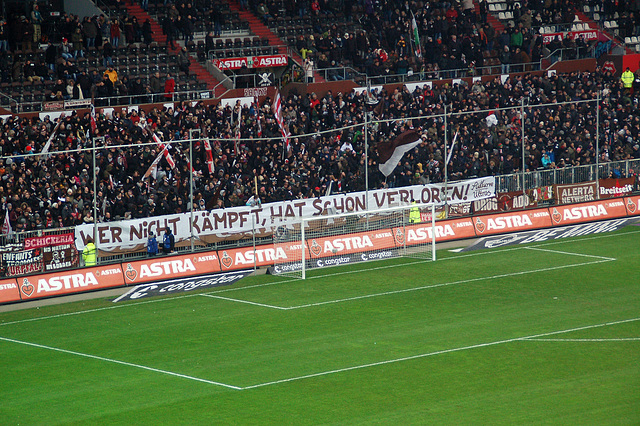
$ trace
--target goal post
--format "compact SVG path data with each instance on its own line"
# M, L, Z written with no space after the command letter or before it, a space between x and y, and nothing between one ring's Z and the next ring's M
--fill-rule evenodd
M308 271L313 269L401 257L417 258L432 261L436 261L436 236L435 227L436 213L434 204L411 204L391 208L329 215L322 215L303 218L294 223L278 226L272 235L276 252L283 254L276 257L273 273L305 279Z

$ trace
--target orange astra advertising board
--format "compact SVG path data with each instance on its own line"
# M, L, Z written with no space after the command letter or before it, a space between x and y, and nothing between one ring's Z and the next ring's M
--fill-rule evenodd
M435 222L435 232L436 242L470 238L475 237L474 227L471 218L442 221ZM408 245L408 246L432 241L433 233L431 222L426 222L420 224L410 225L405 228L394 228L393 235L397 246Z
M19 301L20 299L20 295L17 283L15 279L2 279L0 282L0 304L5 303Z
M473 223L477 236L481 236L542 228L551 227L551 221L548 209L537 209L533 210L504 213L474 217Z
M382 229L372 231L347 234L318 238L313 238L308 242L309 250L309 254L312 259L346 254L359 253L365 251L388 249L396 247L391 229Z
M556 226L567 225L614 218L625 217L627 212L624 199L618 198L619 199L603 200L575 205L563 206L555 206L550 208L552 224Z
M126 284L137 284L156 281L220 272L220 264L216 251L197 253L185 255L154 258L138 261L126 262L122 264Z
M640 215L640 196L633 196L629 197L625 197L625 205L627 212L628 216L633 216Z
M81 292L120 286L124 285L122 267L118 264L114 265L85 268L31 276L19 278L17 280L22 300L77 293Z
M254 265L258 267L265 266L271 266L278 261L278 263L299 260L301 256L300 254L301 246L301 242L288 242L286 243L281 243L261 245L254 248L253 246L235 249L219 250L218 253L220 260L221 267L223 271L252 268ZM292 256L295 251L299 252Z

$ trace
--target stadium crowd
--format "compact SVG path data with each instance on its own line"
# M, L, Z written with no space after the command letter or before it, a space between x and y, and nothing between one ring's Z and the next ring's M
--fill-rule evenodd
M414 73L431 74L443 70L464 70L456 76L480 74L479 68L494 65L489 59L497 59L506 73L512 67L516 70L535 69L542 58L552 54L559 49L566 49L565 57L571 58L586 55L591 44L583 38L556 40L546 46L539 31L541 26L549 24L571 23L574 19L575 2L568 0L507 2L514 18L502 29L488 21L488 1L479 1L477 10L472 1L446 2L412 2L397 0L387 0L379 1L367 0L360 14L353 16L347 9L353 5L345 1L343 11L321 1L318 12L325 12L332 18L314 24L314 35L298 36L296 47L303 57L312 56L318 68L327 68L344 65L352 65L372 76ZM342 31L332 17L344 14L350 19L356 19L363 29ZM420 38L421 58L416 53L417 48L412 27L412 19L414 15ZM264 3L258 3L257 15L263 16ZM329 78L340 79L339 74L335 73ZM278 7L273 3L270 9L267 2L267 10Z
M268 98L260 105L227 107L176 103L176 107L107 115L99 108L96 119L98 142L96 178L99 221L107 221L189 211L189 143L172 142L169 152L177 165L173 169L165 157L160 160L156 173L143 177L162 150L150 137L155 132L165 143L195 138L193 154L194 184L194 209L209 209L245 205L256 190L262 203L364 189L364 140L363 125L365 110L370 116L368 132L370 189L443 181L444 130L443 107L448 104L448 144L458 132L448 171L451 180L521 171L521 124L518 106L526 99L525 138L526 169L554 168L593 163L597 154L602 162L640 157L639 145L640 117L632 112L637 109L638 93L624 89L619 79L602 70L548 77L531 75L515 76L503 82L498 78L487 83L461 84L417 88L412 94L405 88L376 94L376 104L365 94L328 92L325 96L289 94L283 102L283 118L291 134L290 149L286 150ZM0 136L0 193L3 209L7 209L14 231L76 225L93 221L93 185L90 114L74 114L55 120L12 116L4 120ZM394 137L412 126L422 132L423 143L407 154L387 179L378 170L376 144ZM595 152L596 119L595 102L540 106L534 105L594 99L598 90L602 92L600 140L600 153ZM211 172L202 137L211 141Z

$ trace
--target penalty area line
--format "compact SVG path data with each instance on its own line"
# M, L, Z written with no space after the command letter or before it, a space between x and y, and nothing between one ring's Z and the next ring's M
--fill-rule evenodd
M236 390L241 390L242 388L223 383L195 377L169 371L146 366L113 359L89 354L39 344L2 337L0 337L0 341L4 341L33 347L67 354L96 360L106 362L117 364L172 376L204 383L223 387Z
M218 299L235 302L253 305L272 309L283 310L287 310L291 308L280 307L278 306L265 304L238 299L225 297L211 294L200 294L201 296Z
M583 257L599 259L609 261L614 261L618 259L614 258L594 255L585 254L554 250L540 248L538 247L525 247L524 249L528 250L532 250L566 255Z
M585 262L574 264L557 266L524 271L514 272L484 277L480 277L456 281L417 287L413 288L376 293L341 299L326 301L289 307L283 308L289 310L294 309L298 309L357 300L375 297L384 296L422 290L480 281L506 278L534 273L545 272L575 267L584 266L613 261L613 259L602 259L589 262Z

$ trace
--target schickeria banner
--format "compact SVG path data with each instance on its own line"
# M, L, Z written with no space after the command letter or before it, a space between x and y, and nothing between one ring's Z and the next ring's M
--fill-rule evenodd
M365 210L380 209L409 205L412 199L420 203L452 203L469 202L495 196L495 181L493 177L449 183L446 187L442 184L418 185L407 187L341 194L315 198L265 204L253 207L248 206L195 212L192 224L190 212L156 217L98 224L97 235L97 246L104 251L124 250L146 243L150 230L160 236L167 227L171 229L177 241L188 240L191 236L191 226L197 236L216 236L223 237L243 232L250 232L255 229L264 230L298 221L302 217L365 211ZM85 224L77 227L75 232L76 246L80 252L84 247L86 240L94 235L93 224Z

